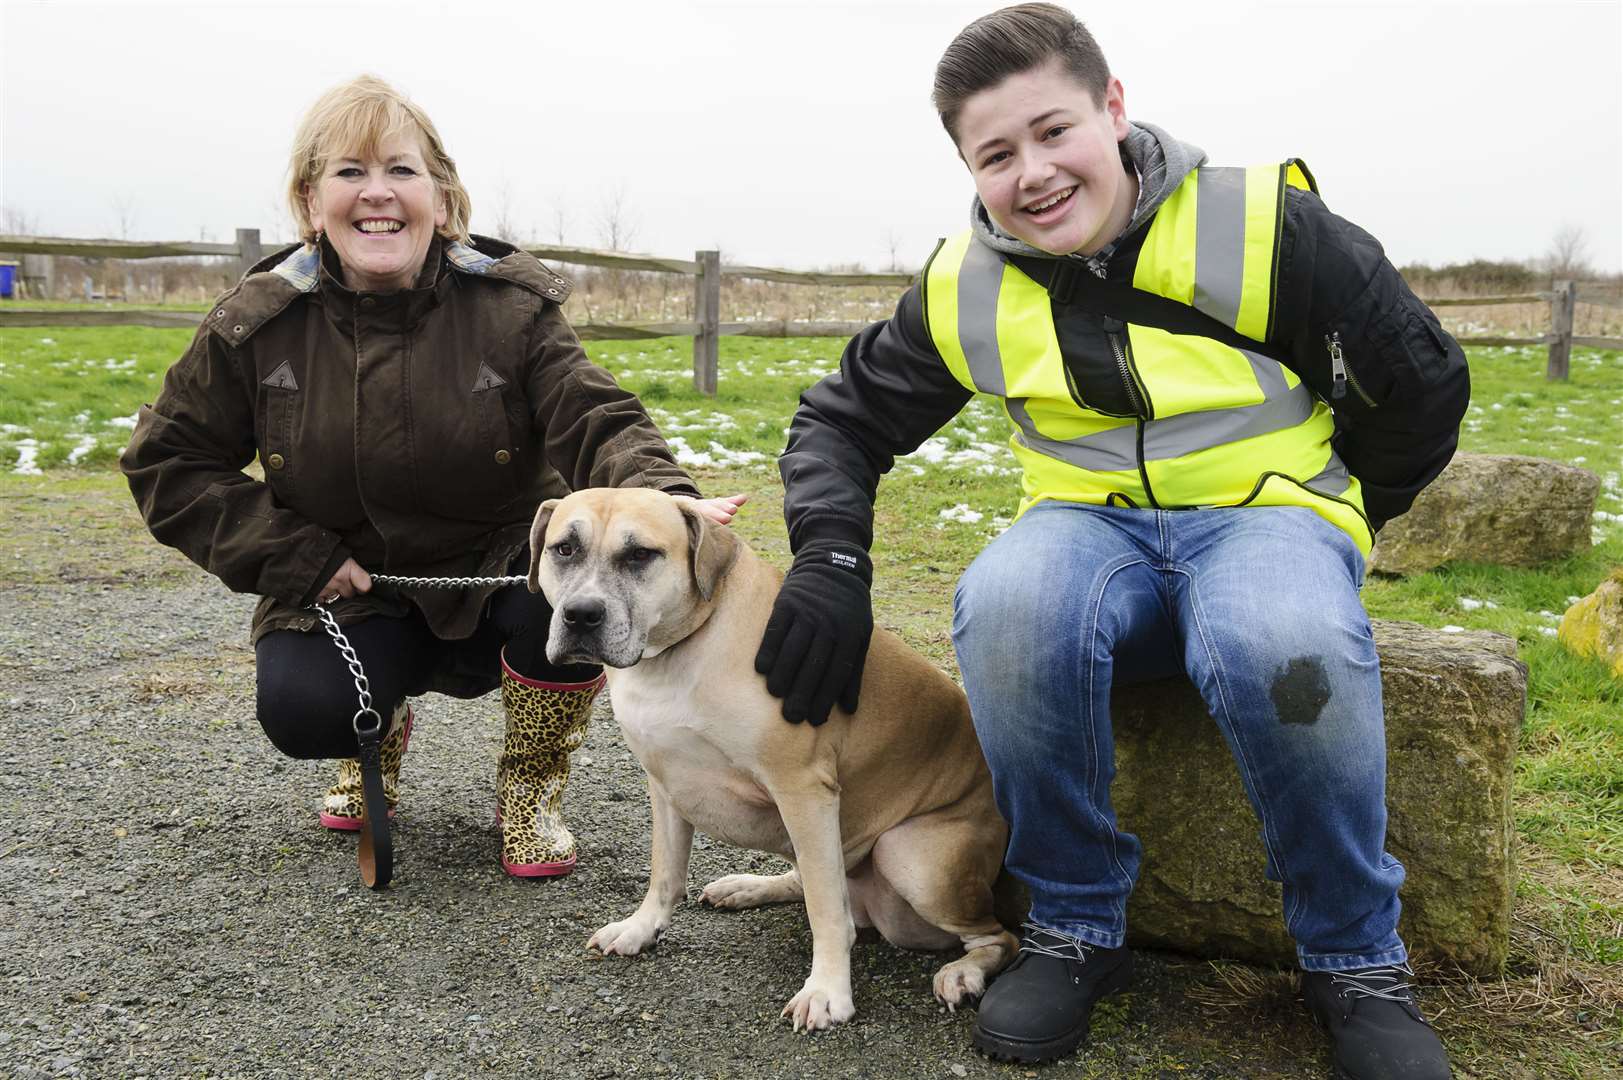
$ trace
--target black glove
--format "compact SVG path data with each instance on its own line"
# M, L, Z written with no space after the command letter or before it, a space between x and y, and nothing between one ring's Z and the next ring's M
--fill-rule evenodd
M815 726L825 722L835 701L848 713L855 713L873 622L871 596L872 565L868 553L853 544L823 540L809 541L795 558L776 599L755 662L756 672L766 675L768 692L783 699L783 718L792 722L809 721Z

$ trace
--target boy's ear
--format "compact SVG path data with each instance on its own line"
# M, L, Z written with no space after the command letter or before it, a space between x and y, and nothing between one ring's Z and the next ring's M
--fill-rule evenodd
M1113 130L1118 142L1125 139L1129 130L1129 124L1125 109L1124 90L1120 79L1113 76L1109 81L1104 108L1111 118Z

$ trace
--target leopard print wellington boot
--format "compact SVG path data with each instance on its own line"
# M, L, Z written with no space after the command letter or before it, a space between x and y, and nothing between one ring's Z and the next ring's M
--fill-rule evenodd
M563 792L569 776L569 754L583 743L593 701L606 680L605 674L581 683L552 683L525 678L512 670L502 658L502 695L506 718L504 743L498 766L498 814L503 830L502 865L508 874L520 877L546 877L570 874L576 863L575 839L562 818Z
M358 758L340 759L338 782L329 789L324 797L319 817L321 825L334 830L359 831L362 823L363 794L362 775ZM409 740L414 713L403 699L395 708L391 716L389 733L381 741L380 752L384 792L392 819L399 797L399 775L401 762Z

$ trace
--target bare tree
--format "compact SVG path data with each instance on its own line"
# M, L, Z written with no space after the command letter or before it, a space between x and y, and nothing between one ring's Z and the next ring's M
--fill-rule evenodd
M34 216L11 206L2 206L0 210L0 234L25 236L38 235L38 221Z
M638 226L627 205L627 197L623 185L619 185L604 195L599 213L598 226L599 240L605 248L618 251L627 251L638 233Z
M889 230L886 235L886 244L889 255L888 269L892 272L899 271L898 253L902 243L902 237L894 230Z
M494 219L492 223L492 235L497 239L516 245L520 244L519 228L515 217L511 187L508 181L504 178L497 188L495 199Z
M134 196L126 191L112 197L111 204L118 239L129 240L138 220L138 215Z
M1558 230L1546 255L1545 263L1552 279L1567 280L1581 279L1589 276L1593 273L1588 254L1588 243L1584 227L1574 223L1566 223Z
M637 233L637 226L626 204L626 194L623 185L617 185L603 196L598 219L598 236L602 247L619 252L629 250ZM623 305L628 285L635 287L636 278L626 270L610 269L606 275L611 293L615 300Z

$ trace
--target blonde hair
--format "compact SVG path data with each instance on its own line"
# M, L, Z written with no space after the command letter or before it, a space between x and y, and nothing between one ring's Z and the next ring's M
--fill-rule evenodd
M363 75L330 89L318 99L303 118L296 133L291 156L288 201L302 240L310 244L315 238L306 196L318 181L329 159L336 154L374 155L382 141L406 133L414 133L421 138L427 170L447 208L446 224L438 229L439 234L467 243L472 203L431 120L421 108L383 80L373 75Z

